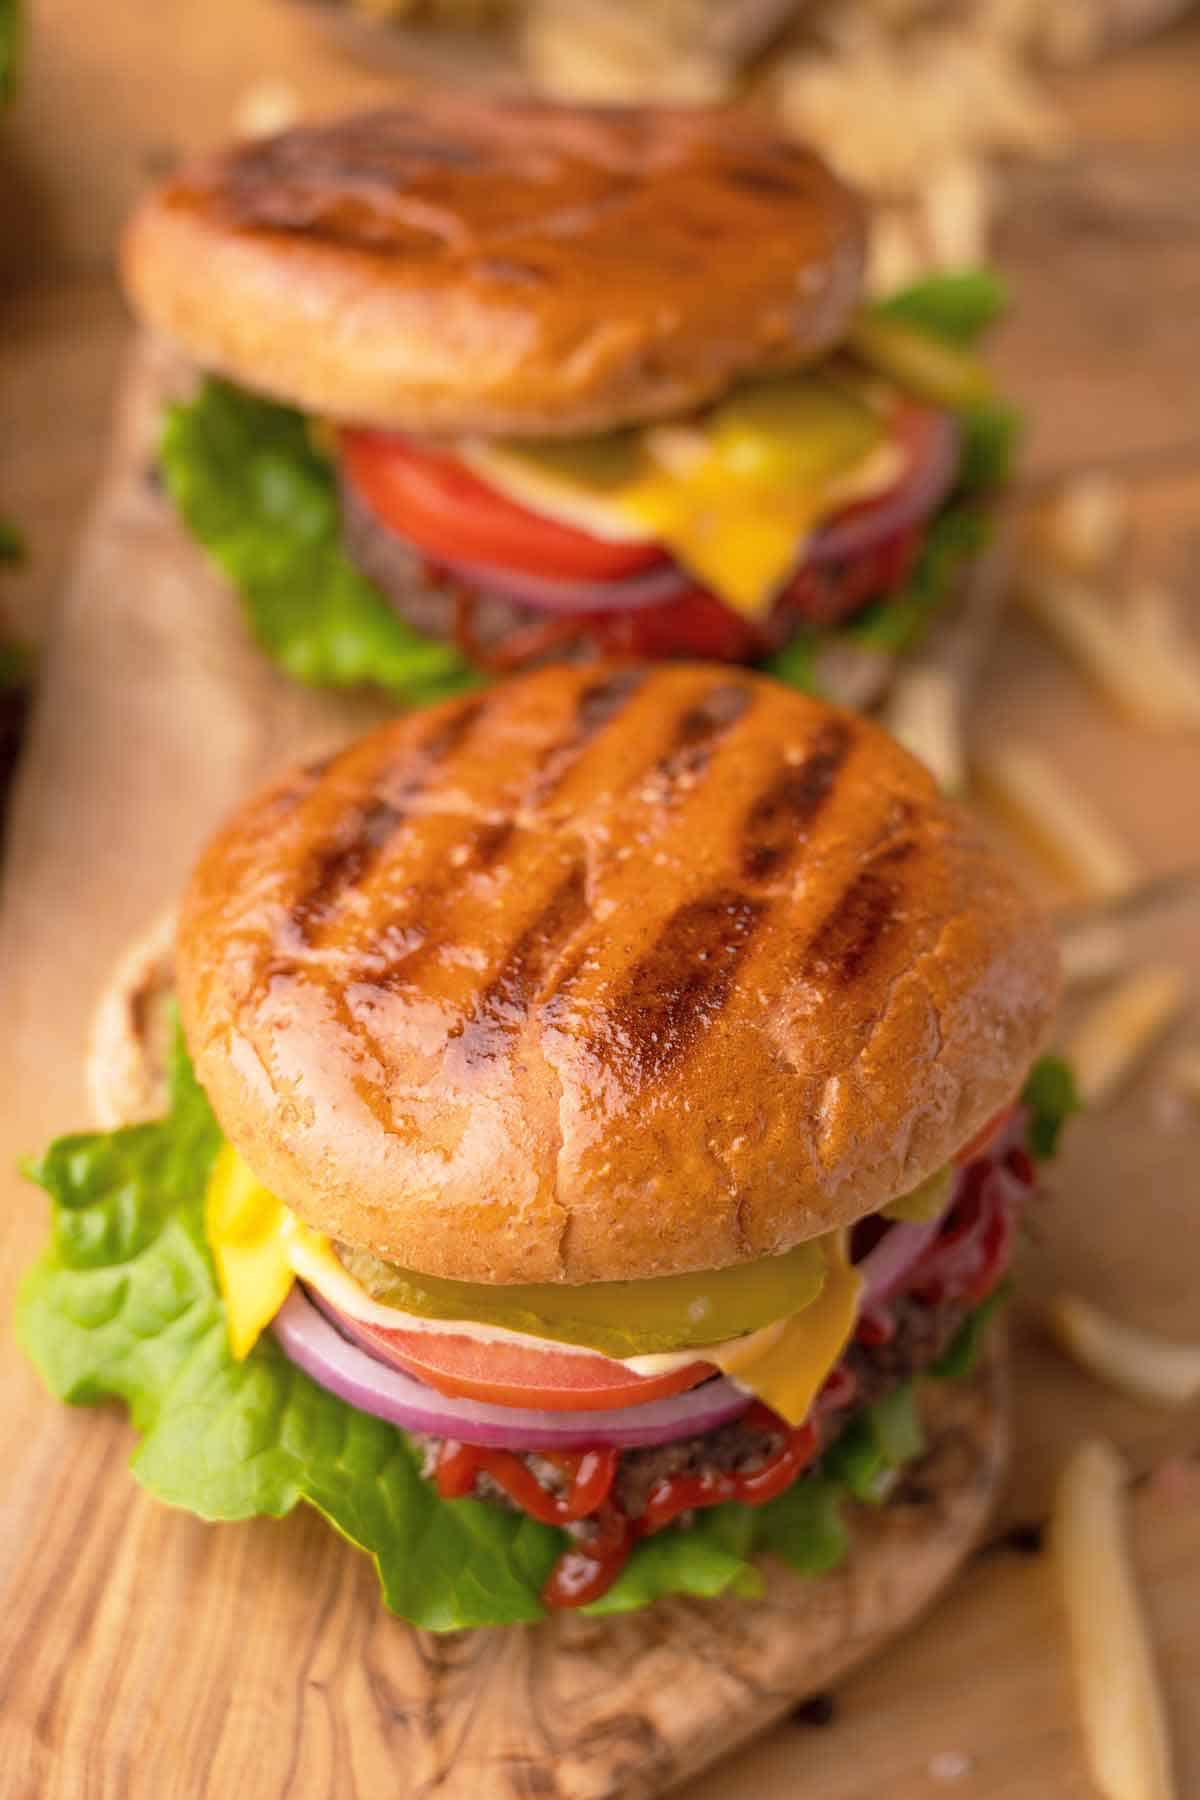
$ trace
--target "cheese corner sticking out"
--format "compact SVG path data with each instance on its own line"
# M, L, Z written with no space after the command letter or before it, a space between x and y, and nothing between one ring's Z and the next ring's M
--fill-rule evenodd
M285 1209L275 1197L261 1185L230 1144L224 1144L215 1161L205 1196L205 1226L226 1308L227 1326L232 1353L237 1360L243 1360L286 1299L294 1278L282 1230Z
M887 437L885 420L860 392L825 375L809 373L754 383L736 391L706 414L679 426L653 426L604 438L550 443L466 442L458 451L464 462L498 491L530 509L608 540L655 540L670 549L680 564L736 611L755 618L764 615L799 558L805 539L817 524L841 507L884 491L899 475L903 458Z
M848 1261L844 1231L825 1239L827 1276L819 1297L801 1313L785 1322L784 1329L759 1358L745 1366L729 1367L728 1372L789 1424L797 1427L804 1421L829 1373L838 1362L852 1334L857 1316L862 1280Z

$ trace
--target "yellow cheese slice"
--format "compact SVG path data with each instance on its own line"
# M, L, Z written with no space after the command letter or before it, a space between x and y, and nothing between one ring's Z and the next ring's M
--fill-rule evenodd
M286 1299L295 1278L283 1236L284 1206L260 1184L232 1147L226 1143L217 1155L206 1193L205 1228L214 1259L219 1286L225 1300L228 1335L233 1356L242 1361Z
M471 441L457 447L462 460L500 493L533 511L607 539L629 541L652 539L668 547L682 566L730 606L746 616L762 617L799 559L806 538L821 521L845 506L883 491L897 480L904 458L887 436L888 393L811 371L748 385L685 425L653 426L596 439L558 442Z
M798 1426L805 1420L824 1382L841 1357L851 1337L857 1316L862 1280L848 1262L844 1232L826 1240L827 1278L817 1301L787 1322L780 1336L747 1366L736 1366L703 1353L791 1425Z

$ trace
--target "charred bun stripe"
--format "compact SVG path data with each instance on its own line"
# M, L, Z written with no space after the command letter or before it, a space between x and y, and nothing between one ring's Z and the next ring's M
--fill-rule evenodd
M849 885L825 919L808 947L807 961L812 971L828 985L847 986L866 972L876 951L902 918L903 882L895 879L893 874L917 855L919 847L915 839L907 837L880 852Z
M583 817L590 800L588 755L604 731L617 727L644 679L644 671L624 667L602 681L591 680L579 691L568 732L538 751L532 776L491 800L485 792L477 797L489 816L482 822L465 820L462 836L440 845L438 868L426 868L421 844L405 843L418 861L401 894L388 895L389 927L393 938L404 935L394 956L384 960L372 954L371 941L379 936L380 919L371 901L380 899L390 873L386 852L378 858L361 890L365 903L361 917L346 920L337 944L349 957L362 956L371 985L386 990L418 980L423 966L451 946L456 938L456 910L466 900L471 876L489 873L516 879L537 879L537 869L525 870L531 856L536 859L535 831L521 831L521 819L533 819L557 798L576 772L586 787L578 806ZM668 749L634 772L627 785L655 809L657 829L664 829L670 806L687 781L699 775L716 745L745 715L754 698L753 690L722 679L684 707L669 732Z
M717 742L742 719L753 703L755 693L745 685L723 682L710 690L697 703L686 708L677 721L671 747L655 766L654 773L672 785L686 776L696 777L705 768Z
M631 666L618 669L603 679L589 681L577 695L573 730L563 742L549 744L539 756L536 776L522 797L520 804L530 807L543 805L556 794L569 774L600 732L616 720L645 681L645 670Z
M586 874L582 863L576 863L554 889L536 917L520 933L498 969L481 992L469 1018L452 1029L446 1055L447 1074L459 1066L468 1071L500 1054L508 1038L521 1030L549 984L556 962L588 917Z
M854 732L848 720L834 718L821 728L811 749L799 763L786 765L774 781L757 798L747 812L742 830L741 857L742 874L751 882L763 882L777 873L793 856L833 790L838 776L854 744Z
M416 826L403 847L421 857L401 896L388 896L388 928L394 936L402 932L404 939L394 960L371 955L370 941L378 936L381 922L375 904L392 871L385 849L345 885L357 887L364 903L361 918L328 920L321 941L328 943L335 937L348 958L361 957L369 966L369 984L385 990L413 976L424 954L435 954L449 936L442 926L458 894L473 874L483 874L508 862L517 836L519 815L542 808L557 793L596 737L617 719L643 681L645 672L631 666L587 682L578 694L567 734L538 749L532 776L526 774L491 800L485 792L477 796L484 818L464 818L462 836L438 847L438 867L430 866ZM504 774L503 760L494 773Z
M346 890L361 884L399 827L407 818L413 802L435 773L448 760L487 711L486 699L481 696L438 718L416 747L415 754L398 769L388 762L378 777L379 789L371 799L337 821L332 842L313 851L313 876L308 886L292 899L290 913L294 934L303 944L313 946Z
M665 922L652 948L636 962L622 990L605 1009L605 1031L588 1037L587 1046L601 1065L618 1069L624 1082L651 1083L678 1066L723 1008L747 950L766 913L766 903L724 887L679 907Z

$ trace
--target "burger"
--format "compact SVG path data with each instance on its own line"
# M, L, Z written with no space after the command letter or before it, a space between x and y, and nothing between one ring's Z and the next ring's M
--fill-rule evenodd
M997 1337L971 1373L1036 1177L1070 1102L1060 1067L1035 1060L1056 998L1052 931L926 772L872 723L738 668L604 663L554 666L390 722L323 763L287 774L241 808L201 855L172 934L127 974L98 1041L92 1081L106 1120L139 1112L166 1067L164 1117L55 1143L31 1171L55 1199L53 1242L24 1285L19 1332L53 1391L73 1402L120 1396L144 1435L133 1469L154 1495L213 1520L284 1513L305 1499L376 1559L388 1605L424 1629L503 1624L579 1607L614 1613L680 1593L744 1605L848 1559L881 1563L876 1639L928 1598L980 1527L1003 1444ZM163 1041L153 1024L174 993L183 1036ZM948 1520L958 1520L947 1553L916 1558ZM964 1391L975 1453L963 1451Z
M948 275L875 307L863 305L864 217L858 202L813 153L732 108L589 110L444 97L249 141L175 175L141 204L123 242L124 283L137 312L209 378L167 413L161 475L186 524L241 591L258 638L295 676L325 682L377 681L408 698L428 699L478 677L559 659L699 657L765 665L794 683L863 705L879 697L893 665L970 586L988 531L987 501L1003 478L1014 421L970 346L1003 300L986 274Z

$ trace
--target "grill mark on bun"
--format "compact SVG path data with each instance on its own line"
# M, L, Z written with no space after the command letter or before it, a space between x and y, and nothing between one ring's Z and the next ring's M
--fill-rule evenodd
M894 879L894 873L915 855L919 847L914 839L905 837L877 855L846 888L834 909L828 914L810 944L806 961L827 987L848 986L865 974L873 957L892 928L901 922L902 883Z
M690 706L678 717L670 749L657 763L655 771L671 783L687 775L697 775L706 767L717 742L743 718L753 703L755 693L747 685L724 681L711 689L694 705Z
M808 754L798 764L786 765L750 806L742 826L741 867L746 880L759 883L772 877L790 859L834 789L838 775L853 748L855 734L849 722L836 717L821 727Z
M540 755L536 776L521 801L526 807L542 805L557 793L569 773L597 736L618 717L646 680L646 670L634 667L623 667L602 679L588 682L577 695L573 723L566 737L548 745Z
M520 814L542 807L561 787L594 739L617 717L642 684L646 671L623 667L602 680L591 680L578 694L573 721L565 737L558 738L540 752L532 778L504 803L512 808L473 827L460 842L447 851L447 865L439 875L417 886L403 924L405 937L392 959L375 965L369 985L387 991L414 979L424 962L449 941L449 919L454 900L472 874L483 874L503 863L516 836Z
M392 797L380 792L345 817L332 842L317 853L313 880L290 904L290 922L294 936L310 947L334 914L338 901L351 889L362 882L397 829L408 816L413 802L434 772L454 753L487 709L482 696L444 715L418 746L415 761ZM386 768L379 779L381 787L387 783L389 772Z
M606 1007L603 1038L590 1037L590 1047L602 1063L619 1066L624 1079L634 1084L660 1078L682 1061L725 1005L741 963L768 910L765 902L724 886L681 906L665 921L653 946L635 963L620 994Z
M547 988L562 950L588 917L586 868L578 861L554 887L538 914L525 926L478 997L470 1016L453 1029L447 1053L450 1062L472 1069L502 1053L510 1036L519 1031Z

